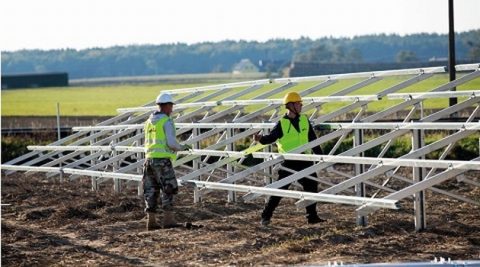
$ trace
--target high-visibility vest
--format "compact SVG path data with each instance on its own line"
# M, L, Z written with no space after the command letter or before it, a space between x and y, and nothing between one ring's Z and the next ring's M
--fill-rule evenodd
M281 138L276 141L279 153L286 153L292 150L308 143L309 142L308 137L309 129L310 125L308 119L306 115L300 115L299 124L300 132L298 132L289 119L283 117L280 121L281 126L283 134ZM303 153L311 154L311 150L309 149Z
M154 125L149 118L145 124L144 130L145 132L145 142L146 158L169 158L172 160L176 160L176 153L168 147L166 135L164 130L164 126L167 121L172 119L170 117L166 116L159 119ZM174 130L175 132L175 125L173 125Z

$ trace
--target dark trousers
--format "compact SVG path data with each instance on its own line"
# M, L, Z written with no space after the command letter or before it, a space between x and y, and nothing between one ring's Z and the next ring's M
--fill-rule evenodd
M282 198L277 196L270 196L261 216L265 219L270 219L272 216L275 209L279 203ZM282 165L287 168L297 171L300 171L313 165L313 162L305 161L295 161L291 160L289 161L285 161ZM304 191L309 192L317 193L318 189L318 182L307 178L303 178L297 181L303 186ZM317 216L316 207L316 202L306 207L307 218L315 217ZM294 174L284 170L279 170L279 180ZM279 188L282 189L288 189L289 184ZM312 173L311 176L316 177L316 173Z

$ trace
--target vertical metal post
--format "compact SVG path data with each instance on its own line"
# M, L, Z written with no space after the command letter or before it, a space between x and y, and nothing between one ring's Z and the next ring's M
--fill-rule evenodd
M57 137L59 141L61 139L61 135L60 120L60 106L58 102L56 104L56 111L57 127Z
M273 167L271 166L269 166L267 170L264 170L265 173L271 175L269 176L265 175L264 181L265 185L269 184L273 182L271 176L272 178L273 172ZM272 146L270 145L268 146L266 146L263 150L264 152L271 153L272 151ZM264 129L263 132L264 135L268 135L270 132L270 130L268 129ZM265 203L267 203L269 198L268 196L266 197L265 198ZM264 161L267 161L267 159L264 159Z
M197 187L195 187L194 192L194 203L200 203L202 199L201 200L201 195ZM192 164L193 171L199 170L200 166L201 157L199 158L197 158L192 161L193 166ZM195 138L196 136L200 135L200 129L198 128L193 128L192 131L192 138ZM200 141L193 143L192 145L193 149L200 149ZM200 175L198 179L202 179Z
M60 120L60 106L58 102L56 104L56 109L57 133L57 137L59 141L61 138ZM61 171L59 175L60 177L60 181L63 182L63 172ZM62 167L62 163L59 163L59 167L61 168ZM64 154L60 154L60 158L62 155Z
M121 183L121 179L115 178L114 179L114 192L118 193L121 192L121 188L122 184ZM111 171L116 172L120 167L120 160L113 162L113 170ZM118 152L115 150L113 151L112 152L112 157L114 157L118 156ZM115 146L119 141L120 140L116 139L112 141L114 143L111 145ZM114 134L116 134L118 133L116 130Z
M137 188L138 197L139 196L143 196L143 182L139 182ZM137 161L141 161L141 160L145 159L145 153L139 153L141 152L137 153L136 152L136 157ZM138 168L137 166L137 172L138 174L143 175L143 166L139 166ZM143 136L138 142L141 146L143 146L145 141ZM136 135L142 134L142 130L138 129L136 132ZM143 143L142 141L143 139Z
M229 203L234 202L236 202L236 192L234 191L228 191L228 196L227 200ZM227 128L227 140L233 137L234 135L234 130L233 128L229 128L228 130ZM235 150L235 146L233 141L232 143L231 143L227 145L227 149L230 151L234 151ZM230 163L228 163L227 166L227 171L233 173L234 169L233 165ZM229 173L227 173L227 178L231 176L233 176Z
M354 146L359 146L363 144L363 129L355 129L354 132ZM364 183L360 183L356 185L355 186L355 191L357 196L362 197L366 197L366 188ZM365 226L368 224L367 217L362 215L357 214L357 221L356 221L358 226ZM359 175L363 173L365 171L365 167L364 164L355 164L355 175ZM358 156L363 157L365 153L361 152Z
M425 199L425 191L421 191L414 194L414 210L415 230L417 231L426 230L426 222ZM424 138L422 130L413 130L412 141L412 146L414 150L416 150L424 146ZM425 174L423 168L413 168L413 179L414 183L420 182L420 181L424 180ZM422 156L421 159L425 159L425 156Z
M267 174L268 173L270 177L268 177L269 183L272 183L272 178L271 178L273 175L273 166L269 166L267 170ZM270 145L266 147L266 149L268 153L272 153L273 151L273 147ZM270 129L266 129L266 132L267 134L270 133Z
M91 178L91 185L92 191L96 191L98 190L98 186L97 177L93 176ZM91 146L96 142L96 138L90 140L90 144ZM96 164L96 162L93 158L91 161L92 166ZM95 131L90 131L90 135L94 135Z
M455 53L455 41L454 18L454 1L452 0L448 0L448 4L449 24L449 57L448 61L449 69L449 80L453 82L456 78L455 66L456 62ZM449 101L449 105L452 106L456 104L457 104L457 98L450 98ZM456 91L456 87L452 87L451 91ZM452 114L452 116L457 116L454 114Z

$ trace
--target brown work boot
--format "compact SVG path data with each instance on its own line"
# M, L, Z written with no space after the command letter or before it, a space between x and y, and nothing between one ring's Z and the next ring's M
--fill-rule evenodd
M147 223L146 225L147 231L155 230L160 228L158 224L156 222L155 213L153 212L148 212L147 215Z
M168 228L175 227L177 224L175 219L174 212L170 210L164 210L163 224L163 228Z

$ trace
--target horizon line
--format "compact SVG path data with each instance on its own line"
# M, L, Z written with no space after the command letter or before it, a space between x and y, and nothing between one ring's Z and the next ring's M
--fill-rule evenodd
M216 41L210 40L190 42L183 41L159 43L138 43L120 44L91 46L75 48L71 47L45 48L33 48L5 49L0 50L1 53L12 53L24 51L46 51L71 50L80 51L84 50L105 49L120 47L151 46L174 45L185 45L189 46L194 45L210 43L235 42L237 43L242 42L252 42L265 43L277 40L287 40L292 41L304 39L309 39L313 41L316 41L324 39L348 39L352 40L357 38L377 36L394 36L405 37L424 34L435 35L448 35L448 32L443 33L435 32L420 32L404 34L396 33L388 33L385 32L381 33L373 33L350 36L335 36L331 35L318 37L316 38L308 36L301 36L297 38L279 37L273 37L265 40L243 39L230 39L228 38ZM455 35L473 31L479 31L480 28L479 28L455 32Z

